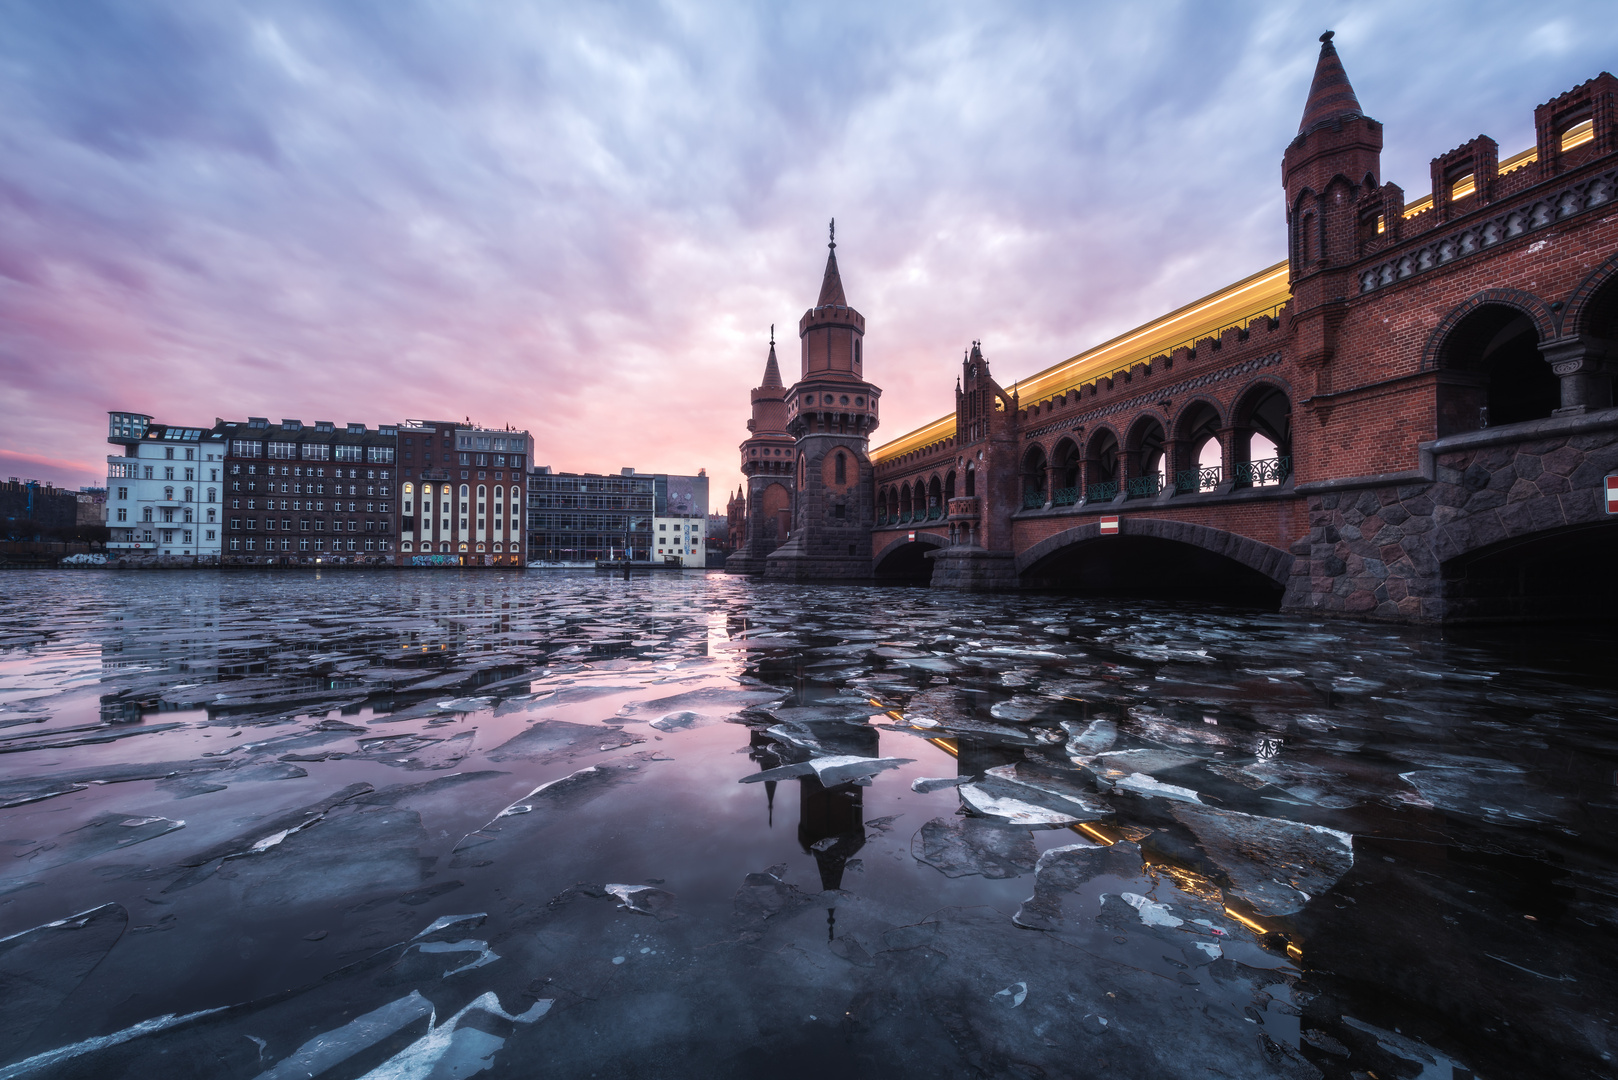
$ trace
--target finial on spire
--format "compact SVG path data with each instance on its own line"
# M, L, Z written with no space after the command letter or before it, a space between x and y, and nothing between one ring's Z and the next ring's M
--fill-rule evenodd
M771 324L770 329L770 343L772 347L775 343L774 338L774 324Z
M829 248L835 249L835 219L834 217L830 219L829 234Z
M1334 31L1331 30L1327 30L1320 35L1319 40L1323 43L1329 42L1334 36Z

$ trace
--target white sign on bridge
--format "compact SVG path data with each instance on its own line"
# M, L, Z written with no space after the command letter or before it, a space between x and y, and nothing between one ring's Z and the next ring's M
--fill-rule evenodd
M1119 517L1115 516L1105 516L1100 519L1099 526L1100 534L1104 536L1111 535L1117 535L1119 531Z
M1618 472L1605 476L1605 506L1607 514L1618 514Z

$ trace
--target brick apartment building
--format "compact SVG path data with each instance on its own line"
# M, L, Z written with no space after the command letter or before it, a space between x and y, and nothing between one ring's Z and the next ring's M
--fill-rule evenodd
M525 565L523 512L526 502L526 478L533 459L533 438L527 431L437 420L407 420L399 429L400 471L400 540L396 563L409 566L458 566L519 567Z
M308 424L288 419L272 425L266 418L250 418L244 422L216 422L225 442L224 523L222 560L224 565L329 564L386 565L392 563L398 549L400 505L398 497L398 429L395 425L335 424L329 420Z

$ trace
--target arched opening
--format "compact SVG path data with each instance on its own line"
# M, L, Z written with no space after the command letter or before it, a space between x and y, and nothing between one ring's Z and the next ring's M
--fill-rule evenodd
M908 524L914 517L914 499L911 485L907 482L902 486L899 501L899 522Z
M1119 446L1116 434L1109 429L1103 428L1092 435L1086 453L1085 502L1110 501L1118 495L1118 472Z
M944 482L944 497L946 512L949 501L956 497L956 473L952 470L946 474Z
M1261 384L1248 392L1236 411L1237 421L1233 448L1235 487L1260 487L1281 485L1291 473L1291 405L1286 393L1273 385Z
M764 539L772 550L789 535L791 526L791 496L787 488L779 483L772 483L764 491L762 497L762 511L763 519L760 523Z
M879 582L895 584L930 584L935 561L927 558L926 553L946 545L944 539L926 534L918 534L918 539L913 541L900 540L881 552L875 561L873 572Z
M1447 621L1586 620L1612 621L1618 618L1618 561L1611 556L1618 547L1618 517L1504 541L1450 560L1441 565Z
M1054 451L1052 463L1054 467L1057 487L1052 496L1053 505L1063 506L1078 503L1081 492L1082 455L1072 439L1064 438L1057 445Z
M835 483L839 484L843 484L847 483L847 457L841 450L835 455L834 464L834 469Z
M928 484L927 493L926 520L933 520L941 519L944 515L942 501L942 486L939 478L935 475Z
M1223 449L1218 436L1221 420L1217 409L1209 402L1197 402L1183 412L1179 420L1174 442L1176 459L1175 490L1181 494L1215 490L1223 481Z
M976 472L974 463L968 463L965 474L965 497L976 497Z
M1618 365L1618 273L1603 283L1585 303L1580 320L1580 337L1584 352L1579 370L1563 377L1562 407L1584 405L1588 410L1611 408L1615 398L1614 365Z
M1127 483L1128 498L1153 497L1162 490L1165 476L1165 434L1162 424L1155 418L1147 416L1139 419L1131 429L1128 449L1131 468Z
M1560 404L1560 384L1539 350L1539 334L1533 321L1523 310L1504 304L1484 304L1466 315L1449 331L1436 356L1441 372L1438 397L1438 435L1446 435L1549 417Z
M1053 552L1027 568L1022 575L1023 586L1099 596L1125 596L1219 603L1278 611L1284 590L1279 582L1245 564L1190 543L1156 537L1124 534L1083 540Z
M890 487L888 491L888 497L889 519L890 523L897 523L899 515L899 493L896 488Z
M1035 444L1026 451L1023 461L1022 476L1023 499L1022 508L1027 509L1043 507L1047 500L1047 460L1045 452L1041 446Z

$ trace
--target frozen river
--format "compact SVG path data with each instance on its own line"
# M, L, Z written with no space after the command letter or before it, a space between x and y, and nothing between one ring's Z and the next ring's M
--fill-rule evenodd
M1611 636L1582 629L1437 633L1167 604L753 583L716 574L216 573L9 572L0 591L0 1080L12 1077L728 1077L1602 1077L1616 1075L1618 680Z

